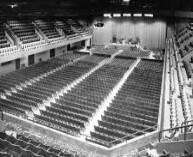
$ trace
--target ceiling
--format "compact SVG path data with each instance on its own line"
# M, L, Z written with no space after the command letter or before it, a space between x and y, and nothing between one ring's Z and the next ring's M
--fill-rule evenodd
M146 12L149 11L154 10L167 10L171 11L178 10L184 10L193 11L193 0L129 0L129 2L123 2L123 0L1 0L0 7L0 16L8 14L8 16L13 15L21 15L42 16L46 15L53 16L66 16L81 15L100 14L106 12L130 12L138 10ZM12 6L13 8L10 7Z

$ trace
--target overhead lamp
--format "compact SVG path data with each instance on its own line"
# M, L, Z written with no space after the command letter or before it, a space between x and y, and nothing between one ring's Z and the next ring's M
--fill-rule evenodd
M129 13L125 13L124 12L123 17L131 17L131 14Z
M106 13L102 16L111 18L111 14L107 13Z
M18 7L18 4L9 4L11 5L7 5L10 6L13 10L13 8Z
M114 16L112 17L121 17L121 14L117 13L112 15Z
M142 17L142 14L140 13L136 13L132 15L135 17Z
M153 17L153 14L144 14L145 17Z

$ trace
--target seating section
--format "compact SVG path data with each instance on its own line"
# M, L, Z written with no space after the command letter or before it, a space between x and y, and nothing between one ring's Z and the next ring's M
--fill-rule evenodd
M33 20L35 21L30 20L30 18L15 19L11 18L12 19L5 22L0 21L0 56L3 57L9 56L18 53L23 53L30 50L40 48L54 44L60 44L71 38L80 38L84 35L89 35L89 31L84 26L80 25L78 21L70 19L69 20L65 19L60 20L56 19L47 19Z
M10 136L2 132L0 132L0 156L7 157L17 157L21 156L30 157L73 157L74 155L75 154L71 154L60 149L57 149L43 143L37 140L35 140L29 137L24 137L26 136L17 134L17 138Z
M25 69L21 69L8 74L0 77L0 93L4 93L7 90L9 90L22 83L29 82L35 78L38 77L59 67L62 65L66 64L84 55L80 54L68 53L64 53L66 54L61 55L50 60L45 61L26 68Z
M25 69L20 70L1 77L0 80L1 83L0 88L1 93L3 94L12 92L12 95L6 95L6 99L1 97L0 100L0 104L1 108L7 111L17 115L24 115L29 112L34 112L40 107L39 104L42 104L42 102L64 86L69 83L74 79L82 74L89 69L89 65L85 67L81 66L82 62L77 62L70 66L66 66L67 64L73 62L71 61L83 55L79 54L68 53L61 56ZM12 91L17 91L17 94ZM65 79L62 77L67 76Z
M54 22L49 20L35 20L36 25L40 28L41 31L45 34L48 39L58 38L61 37L57 31L55 27Z
M110 105L107 109L102 117L102 120L98 121L98 126L95 126L95 131L91 133L91 139L88 140L107 146L111 146L115 144L120 143L126 140L129 140L137 136L142 135L155 130L157 126L160 99L162 78L162 73L163 63L159 62L146 60L142 60L127 79L123 86L114 98L114 99Z
M186 61L183 61L184 66L188 79L191 79L192 72L192 68L190 63Z
M0 78L0 89L1 93L0 102L0 107L4 110L12 114L19 116L34 116L36 122L72 135L78 135L83 131L90 120L97 111L102 103L125 73L130 67L134 63L135 59L128 59L116 58L112 59L102 56L97 56L93 55L89 56L78 53L68 53L45 62L11 73ZM114 98L112 102L98 122L99 125L94 127L95 131L91 133L91 138L88 138L87 140L107 146L113 144L117 144L121 142L152 131L156 128L158 115L161 89L163 63L161 62L148 60L142 60L134 70ZM89 75L77 85L73 87L69 92L57 95L68 86L92 69L104 61L106 62L104 65ZM50 105L46 105L47 101L54 96L55 100L50 102ZM73 61L81 56L82 58L73 63Z
M62 29L62 30L65 35L65 36L70 38L71 37L75 37L79 35L71 28L71 27L68 23L63 20L64 21L60 20L62 21L57 21L55 22L57 26L61 29Z
M95 86L96 88L97 79L96 75L93 75L98 72L94 72L94 73L76 86L70 91L68 91L68 93L61 96L56 101L56 103L51 103L51 107L46 107L46 111L41 111L41 115L37 115L36 118L39 122L52 127L56 129L58 129L64 132L69 133L74 135L81 132L80 131L83 127L84 129L84 123L87 122L92 115L96 110L96 109L100 103L99 99L97 95L95 95L96 98L94 98L94 90L92 93L91 91ZM73 68L71 71L72 74L76 72L80 74L83 69L88 69L92 68L105 59L105 57L90 56L82 60L75 66ZM71 75L67 76L71 78L71 82L75 76ZM98 82L98 83L101 87L103 85ZM100 93L96 91L95 94Z
M148 58L150 56L150 52L148 51L144 51L140 49L136 48L133 48L129 47L129 48L125 50L120 54L117 56L131 57L138 58L136 57L144 58Z
M171 113L171 118L173 118L177 120L179 121L178 125L179 125L184 121L188 121L192 119L191 117L192 117L191 105L189 92L185 89L187 88L182 88L185 84L189 84L190 79L192 72L191 67L189 62L184 62L186 61L179 60L178 55L178 51L176 51L175 43L172 39L172 41L170 41L170 56L171 54L170 61L172 62L170 68L171 74L172 80L175 80L170 83L174 86L174 90L171 93L171 105L174 104L173 106L177 106L175 108L171 107L174 109L176 108L177 112L178 110L177 114L173 113L173 117ZM172 71L174 71L175 76L172 76L173 75ZM174 111L176 110L171 110Z
M4 27L2 22L0 22L0 49L8 47L10 47L10 44L8 40L5 35L5 32Z
M117 56L120 57L127 57L138 58L136 57L145 58L149 58L150 56L150 51L144 51L139 48L136 48L125 45L126 46L122 45L110 45L108 46L93 46L91 50L92 53L97 54L113 55L114 54L120 52Z
M34 27L31 21L27 20L11 20L13 21L9 20L11 21L7 21L8 24L11 29L16 37L17 37L22 44L24 44L40 41L40 38L35 31Z
M101 54L112 55L119 51L120 50L116 48L118 47L106 46L93 46L93 48L91 50L92 53L95 54Z
M67 20L67 22L74 30L76 32L81 35L85 35L89 33L88 32L77 20L76 20L71 19Z
M193 35L192 30L189 29L189 26L188 26L186 27L185 27L181 29L177 32L175 38L176 36L175 40L176 38L176 43L179 49L179 52L182 58L193 50Z
M6 36L5 33L5 29L3 23L4 22L0 22L0 56L4 56L16 53L18 49L17 46L12 45L9 40Z

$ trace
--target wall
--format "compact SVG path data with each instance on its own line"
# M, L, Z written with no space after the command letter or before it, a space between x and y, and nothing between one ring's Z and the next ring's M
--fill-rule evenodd
M66 52L67 50L67 46L62 46L64 47L59 47L55 49L55 54L56 56L61 55L61 54Z
M28 65L28 56L23 56L25 57L20 58L20 68L27 67Z
M104 27L100 28L98 28L94 27L94 23L98 20L96 19L94 20L93 25L93 45L104 45L109 44L112 39L114 35L118 38L124 38L126 39L139 37L141 42L140 45L145 46L152 48L163 48L165 47L166 29L166 22L162 20L153 19L133 18L105 18L101 20L104 22Z
M16 70L15 60L14 60L10 62L12 63L4 66L1 66L1 63L0 66L0 76L11 72ZM34 55L34 60L35 64L38 63L40 58L43 60L41 61L45 61L49 59L50 59L50 51L43 51L45 52L38 53ZM28 56L23 56L25 57L20 58L20 68L23 68L28 66ZM67 46L63 46L63 47L56 48L55 50L55 54L56 56L60 55L65 52L67 51Z
M36 64L37 63L38 63L40 58L43 60L41 61L45 61L49 59L50 59L50 51L46 51L39 53L35 54L34 59Z
M71 45L71 49L81 48L82 46L81 47L81 42L78 42L70 44Z
M185 148L190 152L192 152L193 150L193 141L191 140L186 140L188 141L181 140L183 141L168 142L159 143L156 147L156 151L157 149L158 153L162 153L163 150L166 150L168 152L178 154L178 153L181 154L184 152L184 148Z
M11 72L14 71L15 71L16 67L15 63L15 59L14 61L11 61L11 63L7 65L2 66L0 63L0 76Z
M175 23L173 22L168 22L167 25L167 38L168 38L172 37L175 33Z
M182 18L184 19L181 18L180 20L180 18L176 20L175 23L175 31L177 31L182 28L187 26L189 23L193 22L193 20L189 19Z

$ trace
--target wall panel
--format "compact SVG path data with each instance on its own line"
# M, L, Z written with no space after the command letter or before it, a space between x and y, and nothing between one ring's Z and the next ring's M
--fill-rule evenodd
M166 22L165 22L161 20L150 19L136 18L116 18L113 18L109 19L103 19L104 25L105 26L101 28L97 28L93 26L93 45L104 45L109 44L112 39L114 35L118 38L124 38L126 39L139 37L141 42L140 41L140 45L145 46L152 48L164 48L165 44L166 32ZM97 20L93 21L96 22Z

